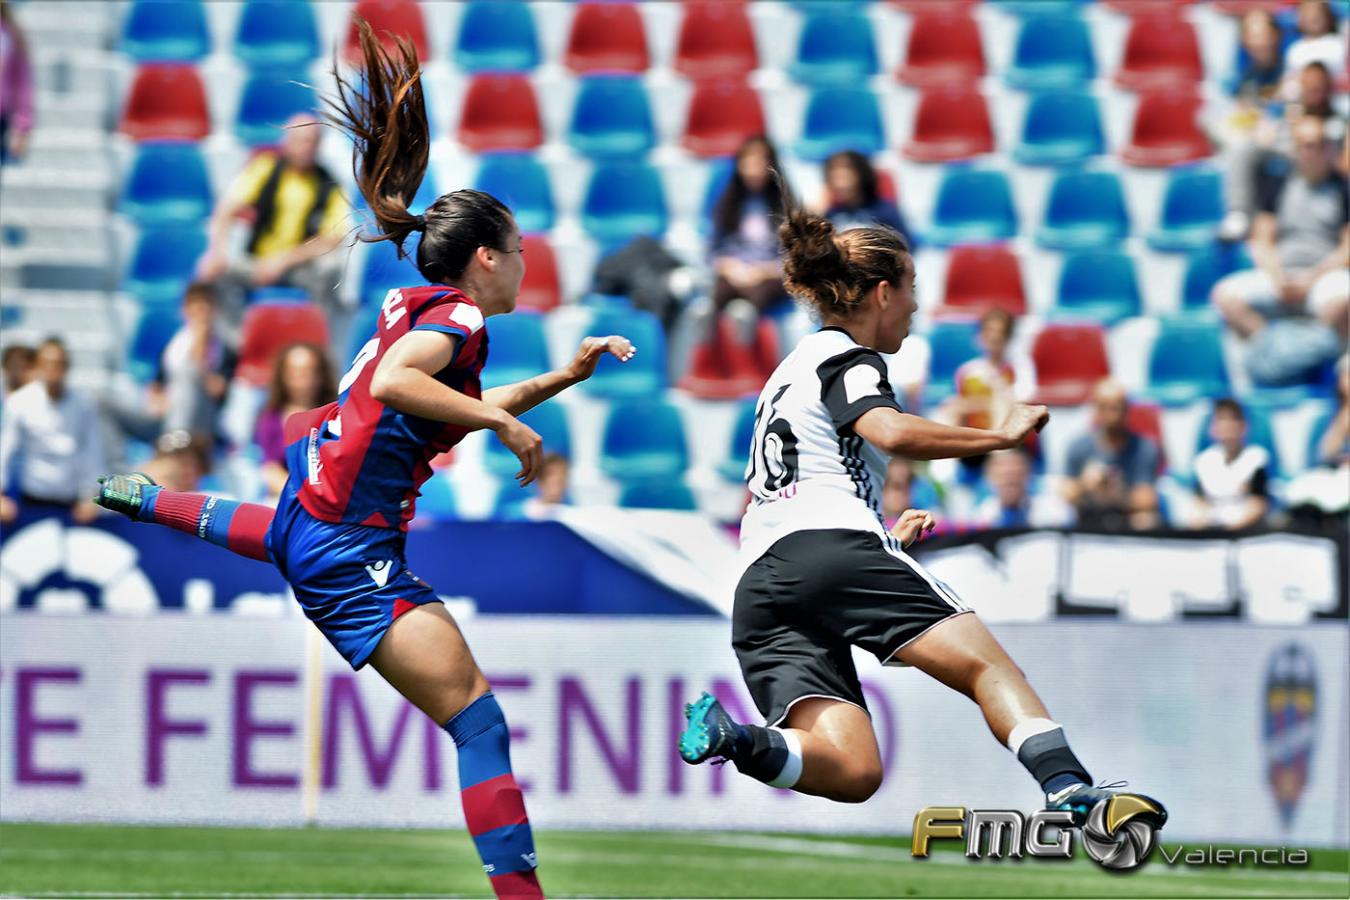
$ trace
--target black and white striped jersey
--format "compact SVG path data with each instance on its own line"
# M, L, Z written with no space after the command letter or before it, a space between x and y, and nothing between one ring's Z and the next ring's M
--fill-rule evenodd
M855 434L852 425L865 411L882 406L900 410L889 382L885 362L877 352L856 343L843 329L828 327L804 338L776 369L758 398L753 439L745 476L752 498L741 525L742 564L749 565L782 537L795 531L844 528L886 534L880 504L888 456Z

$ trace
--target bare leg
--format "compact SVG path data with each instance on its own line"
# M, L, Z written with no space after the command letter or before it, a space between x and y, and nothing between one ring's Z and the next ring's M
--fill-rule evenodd
M456 623L442 604L430 603L411 610L394 621L370 658L371 665L401 694L439 724L444 724L491 688L476 663Z
M1221 284L1216 287L1212 297L1215 306L1224 320L1239 337L1247 338L1261 330L1266 324L1265 317L1254 309L1243 294L1230 288L1226 288Z
M792 790L841 802L863 802L874 794L882 782L883 774L878 744L868 715L858 707L841 701L822 698L810 698L793 705L785 724L800 740L803 762L802 773Z

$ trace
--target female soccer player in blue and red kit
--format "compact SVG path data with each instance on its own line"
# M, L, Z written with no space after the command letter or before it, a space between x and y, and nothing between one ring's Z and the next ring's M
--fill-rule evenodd
M591 375L605 352L625 361L636 351L623 337L587 338L568 366L523 382L481 392L479 376L488 355L487 317L512 311L524 271L519 232L508 209L488 194L465 190L443 195L420 217L407 209L427 169L428 126L416 55L407 44L387 52L364 26L362 90L340 79L335 118L353 137L356 180L385 238L401 245L414 232L421 232L415 263L430 285L389 292L376 330L342 378L336 403L292 417L287 426L289 480L276 509L198 494L167 492L139 474L105 477L96 502L141 521L168 525L280 568L306 614L355 669L369 663L406 698L445 727L457 745L461 794L467 825L498 897L541 897L530 825L510 763L508 729L501 710L456 624L430 587L406 570L404 541L419 487L431 475L430 461L474 430L491 430L520 460L519 482L532 482L541 461L541 438L514 417Z

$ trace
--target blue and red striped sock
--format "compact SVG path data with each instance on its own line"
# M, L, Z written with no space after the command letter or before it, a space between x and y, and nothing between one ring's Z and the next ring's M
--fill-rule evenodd
M461 797L467 826L498 898L540 898L544 896L535 872L537 862L532 836L521 793L511 769L508 726L494 695L490 691L473 701L444 726L457 745Z
M168 491L154 486L143 488L143 502L138 514L139 521L161 524L202 538L246 557L263 561L270 561L265 545L265 537L275 511L265 505L232 501L206 494Z

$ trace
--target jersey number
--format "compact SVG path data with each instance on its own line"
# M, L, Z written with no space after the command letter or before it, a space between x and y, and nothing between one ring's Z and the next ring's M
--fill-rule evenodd
M776 406L788 388L786 384L774 396L766 409L762 409L757 417L755 445L752 449L749 476L752 483L756 478L755 468L761 468L763 475L762 489L767 493L773 493L795 482L798 476L798 461L797 440L787 420L777 416Z
M350 367L339 382L338 393L342 394L356 381L367 364L377 355L380 341L378 335L366 342L354 358ZM406 315L407 310L403 305L403 298L400 291L396 289L388 292L381 307L385 329L389 330L402 318Z

